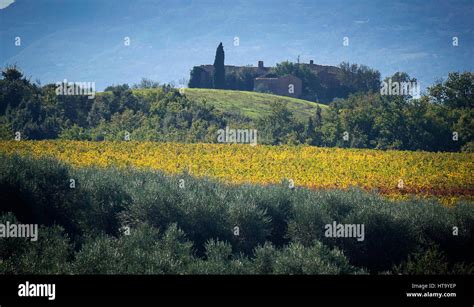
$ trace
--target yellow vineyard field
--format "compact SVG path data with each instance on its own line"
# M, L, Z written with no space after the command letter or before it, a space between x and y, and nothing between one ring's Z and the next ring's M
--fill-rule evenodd
M426 197L435 196L446 204L451 204L460 199L474 200L474 153L441 153L355 149L323 148L304 146L255 146L231 144L189 144L142 142L91 142L69 141L0 141L0 153L40 156L51 156L77 167L96 165L102 167L112 166L162 170L167 173L174 174L186 171L195 176L205 176L231 183L255 183L260 184L279 183L283 180L292 180L296 186L303 186L313 188L347 188L351 186L358 186L367 190L376 190L392 198L405 198L411 195Z

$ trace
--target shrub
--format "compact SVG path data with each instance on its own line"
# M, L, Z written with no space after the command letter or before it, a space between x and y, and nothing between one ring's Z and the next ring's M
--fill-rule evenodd
M428 250L410 255L407 261L393 268L393 272L396 274L421 275L436 275L459 274L474 274L474 264L457 263L451 266L448 261L446 255L435 246L431 246Z
M427 272L438 272L426 265L431 262L440 264L440 272L472 272L473 254L468 252L473 244L474 210L471 203L461 203L451 209L431 200L392 201L357 189L331 190L289 189L285 186L229 185L202 178L194 178L185 173L172 176L153 171L106 168L71 168L51 159L38 159L0 156L0 222L5 220L40 224L44 236L36 243L20 239L0 240L0 272L9 273L156 274L220 273L237 274L342 274L363 272L354 267L365 268L372 273L385 272L392 269L409 274L423 271L423 266L427 266ZM364 224L365 238L361 243L355 238L325 238L325 224ZM130 226L130 235L123 234L118 230L123 226ZM77 181L73 190L69 186L71 177ZM233 232L235 226L239 227L239 236L234 236ZM429 250L434 244L439 249L436 253ZM419 256L428 251L427 257Z
M254 204L247 202L241 200L232 202L228 204L229 218L233 227L238 227L237 231L234 235L232 242L234 243L234 250L237 252L242 252L248 255L252 254L254 248L261 244L263 244L270 235L271 231L271 218L267 216L266 211L259 208Z
M281 247L290 242L286 235L288 230L288 221L292 218L293 214L294 204L298 202L295 195L294 191L290 190L287 185L283 186L277 185L272 185L268 186L263 189L259 186L251 185L245 185L236 190L244 203L248 200L253 202L258 207L265 211L270 220L271 232L269 238L267 238L272 244L278 247Z
M25 252L16 260L14 265L15 269L15 274L66 274L70 273L69 262L72 256L72 246L70 245L69 238L63 232L63 228L56 226L51 227L39 227L38 232L38 241L32 242L28 240L28 246Z
M299 242L306 246L310 246L314 241L319 240L330 246L337 247L343 250L353 265L367 268L372 272L390 269L393 265L405 260L409 253L414 252L420 243L416 229L407 216L401 217L396 215L407 207L403 204L397 204L378 196L355 189L351 189L347 191L338 191L340 190L308 192L308 197L296 206L294 218L290 221L288 234L292 241ZM324 234L326 224L331 224L335 222L341 224L363 224L365 232L364 241L359 241L355 238L326 238Z
M104 236L100 236L87 242L79 252L74 263L74 269L76 273L83 274L181 274L186 272L188 265L193 261L192 250L192 244L184 238L184 233L178 229L176 225L171 225L161 238L158 231L159 230L144 224L132 229L130 235L124 235L117 239Z
M37 241L33 241L29 238L0 238L0 274L65 274L69 272L69 267L68 262L72 256L72 249L67 236L61 227L54 226L52 227L39 227ZM0 223L4 225L7 221L11 224L16 224L20 222L11 213L0 216Z
M84 219L84 227L87 227L89 231L99 232L103 232L110 235L117 236L121 225L119 217L122 212L130 206L132 199L126 188L129 183L130 176L125 173L113 168L102 170L100 169L90 168L75 171L74 174L76 178L76 188L78 192L86 195L89 209L87 214L87 218Z
M230 240L232 235L232 228L229 222L225 201L218 196L225 189L215 183L204 180L197 180L186 175L174 177L166 177L158 173L150 173L136 172L131 182L137 183L137 187L131 192L133 204L124 216L123 220L131 223L138 222L146 222L155 227L162 228L167 228L170 224L175 223L183 230L192 242L199 255L204 255L204 243L210 239ZM185 188L179 188L179 178L184 180Z
M281 251L275 258L274 271L277 274L347 274L360 273L364 272L350 265L348 261L342 253L342 252L336 249L331 249L325 246L320 242L315 242L314 246L307 248L299 243L292 243Z
M338 206L340 203L332 204L332 202L327 203L328 200L331 200L331 196L325 192L317 191L315 195L304 191L300 191L307 197L300 197L299 201L295 205L293 218L289 221L288 232L288 236L291 240L291 241L300 243L306 246L311 246L315 241L324 239L324 225L327 224L332 223L333 219L328 212L327 208L331 205Z
M20 238L0 238L0 261L3 261L3 265L10 259L18 258L28 247L28 243L26 239ZM0 224L4 225L8 222L14 224L19 222L14 215L10 212L0 215ZM2 271L6 269L3 267Z
M242 257L235 257L232 253L232 248L229 243L215 240L211 240L205 243L206 252L205 259L199 259L192 264L188 273L195 274L248 274L251 272L248 260Z
M117 246L117 239L105 235L100 235L99 237L87 239L81 249L76 255L75 260L72 266L73 271L78 274L117 274L119 271L119 266Z
M267 242L262 246L257 247L254 252L255 256L254 260L252 264L253 269L251 270L256 274L269 274L273 273L277 252L273 245Z
M66 232L73 236L81 233L80 223L88 209L88 204L76 189L71 189L69 185L72 177L67 166L53 159L45 159L35 160L31 158L22 158L14 156L0 162L0 213L12 212L18 220L24 223L35 223L47 226L51 226L55 224L62 226Z
M400 220L385 212L380 212L380 209L375 206L364 210L356 210L341 222L345 224L363 224L365 231L365 237L363 241L358 241L354 238L337 238L334 244L342 249L351 260L351 264L368 268L373 273L391 268L393 265L405 260L408 254L417 250L419 242L416 237L416 233L414 229L407 220ZM328 239L327 242L335 239Z

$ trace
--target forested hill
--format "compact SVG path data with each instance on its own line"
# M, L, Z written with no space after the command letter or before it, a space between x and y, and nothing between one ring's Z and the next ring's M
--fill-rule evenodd
M58 95L56 84L40 85L29 80L16 67L7 67L2 72L0 83L0 139L12 139L20 134L22 139L52 139L56 138L86 140L124 140L124 135L128 133L133 140L139 140L217 143L217 131L226 127L241 129L258 129L258 144L307 144L317 146L439 151L473 150L474 114L473 102L474 74L470 72L460 73L450 73L447 80L430 86L427 94L419 97L383 95L379 92L360 93L334 101L328 106L321 106L313 102L265 94L222 90L176 89L169 85L162 85L145 80L132 86L126 84L107 87L106 92L89 95ZM396 80L411 80L407 74L396 74L390 78Z

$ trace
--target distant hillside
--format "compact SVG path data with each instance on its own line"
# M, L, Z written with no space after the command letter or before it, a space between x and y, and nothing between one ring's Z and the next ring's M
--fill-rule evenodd
M269 113L271 102L281 102L286 103L289 109L293 112L297 119L303 120L315 115L315 110L318 105L324 110L328 106L313 102L294 98L262 93L244 91L226 90L187 88L183 93L189 98L195 100L204 100L213 105L219 110L237 113L239 112L253 119L256 119Z
M329 108L327 105L306 100L289 97L257 92L230 90L207 89L191 88L184 88L179 91L191 100L203 102L204 100L208 104L213 106L219 111L228 112L234 114L240 114L252 120L258 119L270 113L272 103L277 102L283 102L293 114L298 121L305 122L310 117L314 117L318 105L323 111ZM140 89L132 89L133 94L138 97L146 97L150 100L156 94L162 92L162 88ZM111 92L100 92L95 95L99 97Z

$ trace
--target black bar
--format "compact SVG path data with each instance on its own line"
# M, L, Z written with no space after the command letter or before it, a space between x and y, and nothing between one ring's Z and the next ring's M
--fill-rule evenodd
M55 305L82 299L89 301L106 298L120 301L131 299L167 296L271 296L275 297L288 296L302 296L344 298L371 298L383 300L400 299L415 303L420 302L449 304L455 301L464 300L473 304L474 300L473 275L453 276L411 276L389 275L341 276L214 276L191 275L181 276L168 275L164 276L156 275L139 276L135 275L120 275L54 276L22 275L8 276L2 275L0 279L0 307L10 306L9 302L34 303L40 302L49 305ZM26 282L38 284L56 284L56 297L53 302L44 297L40 298L18 297L18 285ZM406 298L406 292L456 292L456 298ZM444 284L455 284L455 288L422 290L411 287L415 284L437 285Z

